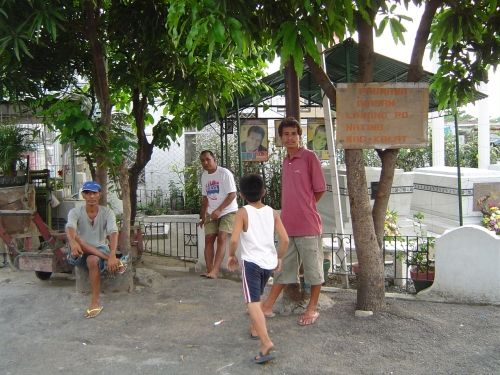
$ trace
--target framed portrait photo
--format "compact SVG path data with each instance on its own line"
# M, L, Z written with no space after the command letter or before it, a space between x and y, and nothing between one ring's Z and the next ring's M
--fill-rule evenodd
M246 120L241 123L240 132L240 140L241 160L247 162L259 162L268 160L268 149L269 145L268 138L268 126L267 119L249 119L251 120Z
M309 119L307 125L307 148L315 152L321 160L328 160L329 156L328 152L327 137L326 131L325 124L323 119Z

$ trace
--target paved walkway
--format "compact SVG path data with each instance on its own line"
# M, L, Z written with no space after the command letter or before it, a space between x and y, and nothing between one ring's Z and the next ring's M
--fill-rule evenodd
M500 307L432 303L388 298L387 310L368 318L354 318L356 293L347 291L323 294L333 299L334 307L322 311L316 325L302 328L296 324L297 316L278 316L267 321L276 347L276 360L264 366L252 364L251 359L258 352L258 342L248 339L248 320L238 282L226 279L212 280L204 279L191 272L177 272L156 263L154 258L149 258L137 272L143 285L138 285L133 293L102 295L104 310L97 318L86 320L82 316L90 297L75 292L74 278L69 275L55 275L47 282L40 281L32 274L0 269L0 374L121 374L436 374L500 374Z

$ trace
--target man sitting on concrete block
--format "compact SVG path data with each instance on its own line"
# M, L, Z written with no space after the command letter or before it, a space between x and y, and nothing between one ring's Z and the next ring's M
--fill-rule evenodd
M115 214L110 208L99 205L101 193L101 186L93 181L86 181L82 187L82 195L86 204L69 210L66 231L70 252L68 256L68 262L73 265L88 268L91 293L91 301L90 305L84 314L85 318L93 318L100 314L103 308L100 302L100 274L107 272L112 274L117 273L121 274L126 271L127 265L125 258L117 259L116 252L118 241L118 231Z

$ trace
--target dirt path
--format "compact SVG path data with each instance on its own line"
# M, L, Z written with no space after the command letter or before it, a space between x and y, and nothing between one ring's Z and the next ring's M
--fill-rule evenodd
M458 305L388 299L387 310L372 317L363 319L354 317L355 292L324 293L335 301L333 307L323 311L315 326L301 327L296 324L296 316L278 316L267 321L276 349L277 360L262 367L251 363L250 358L257 353L258 343L248 338L248 319L242 300L239 283L228 279L204 280L194 273L172 271L158 261L148 259L138 273L144 285L137 285L134 293L103 295L104 310L98 318L86 320L81 317L89 298L76 292L71 275L57 275L47 282L40 281L31 273L14 272L0 268L0 374L55 374L60 373L91 374L250 374L500 374L500 307Z

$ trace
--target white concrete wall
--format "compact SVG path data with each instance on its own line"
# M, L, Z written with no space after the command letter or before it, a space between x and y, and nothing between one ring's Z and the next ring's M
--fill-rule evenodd
M475 225L469 225L446 231L436 242L436 255L435 259L436 271L434 283L430 288L418 294L419 298L431 298L440 299L450 302L500 304L500 237L493 232Z

